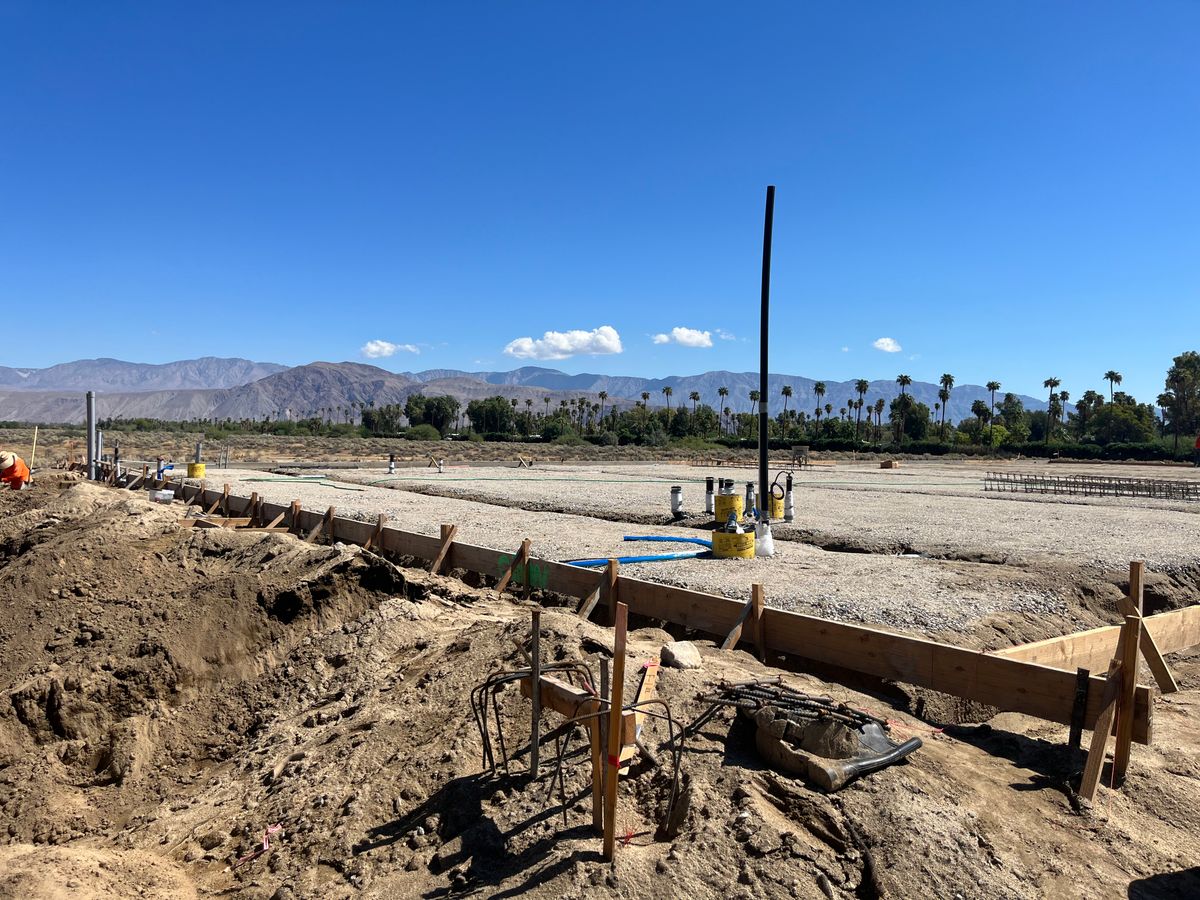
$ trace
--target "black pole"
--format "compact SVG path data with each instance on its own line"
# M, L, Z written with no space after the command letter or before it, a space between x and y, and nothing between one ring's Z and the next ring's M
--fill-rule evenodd
M760 346L759 457L759 502L760 513L764 520L769 519L768 464L769 439L768 432L768 336L771 254L775 187L770 184L767 188L764 228L761 298Z

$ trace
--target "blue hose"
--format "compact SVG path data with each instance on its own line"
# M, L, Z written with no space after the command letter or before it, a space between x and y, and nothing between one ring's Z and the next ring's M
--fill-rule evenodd
M692 537L658 536L631 536L627 535L622 540L627 541L673 542L683 542L697 544L711 549L712 545L711 540Z
M622 557L616 558L617 562L623 564L690 559L710 554L710 550L699 550L665 554ZM565 561L567 564L579 567L586 567L597 568L606 566L610 560L605 559L589 559Z

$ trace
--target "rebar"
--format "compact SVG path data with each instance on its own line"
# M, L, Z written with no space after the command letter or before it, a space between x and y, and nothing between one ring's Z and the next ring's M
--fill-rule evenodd
M984 479L984 491L1020 493L1146 498L1185 501L1200 501L1200 482L1177 479L1122 477L1081 474L1057 475L1007 472L986 472Z

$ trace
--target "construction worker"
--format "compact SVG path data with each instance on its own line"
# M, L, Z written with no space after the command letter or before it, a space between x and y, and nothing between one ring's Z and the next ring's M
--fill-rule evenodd
M1195 467L1200 467L1200 435L1198 435L1195 442L1193 459Z
M10 451L2 451L0 455L0 481L9 485L12 490L20 490L30 481L30 471L25 462Z

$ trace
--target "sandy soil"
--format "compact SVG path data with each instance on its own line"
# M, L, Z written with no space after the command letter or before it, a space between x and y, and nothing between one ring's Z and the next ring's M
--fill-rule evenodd
M512 640L528 630L528 609L450 578L402 569L350 547L309 545L290 536L179 528L177 510L96 486L44 479L34 491L0 496L0 603L7 610L0 633L0 835L0 897L231 895L258 898L517 896L537 897L1190 897L1200 890L1200 729L1200 659L1172 659L1185 690L1157 701L1155 745L1134 748L1130 779L1118 793L1102 787L1096 806L1077 815L1063 784L1074 764L1062 749L1066 729L1009 714L979 726L918 719L884 699L793 673L786 682L885 715L896 738L920 735L926 745L904 764L872 774L830 797L764 767L745 726L724 716L705 726L683 758L693 800L680 837L666 843L651 836L663 809L667 769L639 761L621 783L616 864L601 862L586 800L588 771L582 756L565 768L562 795L546 781L530 785L517 759L510 777L481 771L481 745L466 696L489 672L518 665ZM748 653L719 653L702 640L703 669L663 672L659 693L685 721L702 709L695 696L720 678L743 679L767 673ZM542 616L546 658L596 662L612 633L552 608ZM644 627L630 636L629 678L669 635ZM509 690L500 706L510 736L528 725L528 706ZM274 825L269 850L248 859ZM655 723L649 744L665 736Z

